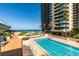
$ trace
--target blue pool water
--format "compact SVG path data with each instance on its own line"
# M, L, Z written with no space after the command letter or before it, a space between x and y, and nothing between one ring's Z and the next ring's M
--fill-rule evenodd
M42 39L36 39L35 42L44 50L45 50L46 53L51 56L79 56L79 48L77 48L70 46L66 44L61 43L50 39L48 38L44 38ZM72 44L73 44L73 43L72 42Z

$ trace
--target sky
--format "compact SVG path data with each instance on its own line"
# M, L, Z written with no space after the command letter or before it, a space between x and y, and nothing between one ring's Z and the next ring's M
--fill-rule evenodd
M40 29L41 15L40 17L41 12L40 14L41 10L40 12L40 4L38 3L0 3L0 19L7 23L7 24L11 26L11 29L16 30L22 30L35 29Z

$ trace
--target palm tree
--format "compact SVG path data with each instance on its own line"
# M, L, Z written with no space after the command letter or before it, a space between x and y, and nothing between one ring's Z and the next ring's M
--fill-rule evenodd
M68 17L69 17L67 9L68 8L65 3L65 6L64 17L66 28L65 27L66 38L67 40L67 25Z

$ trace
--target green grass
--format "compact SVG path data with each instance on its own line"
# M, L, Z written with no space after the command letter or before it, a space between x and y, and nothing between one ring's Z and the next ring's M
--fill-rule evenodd
M36 32L32 35L41 35L37 32Z
M31 35L36 35L42 37L41 33L40 35L39 32L35 32L35 33Z
M22 36L26 34L28 32L22 32L18 35L21 36Z

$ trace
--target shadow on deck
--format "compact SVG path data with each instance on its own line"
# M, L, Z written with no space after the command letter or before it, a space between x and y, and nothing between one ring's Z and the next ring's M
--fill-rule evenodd
M8 50L10 51L1 52L1 56L22 56L23 55L22 50L22 48L16 48L18 49Z

